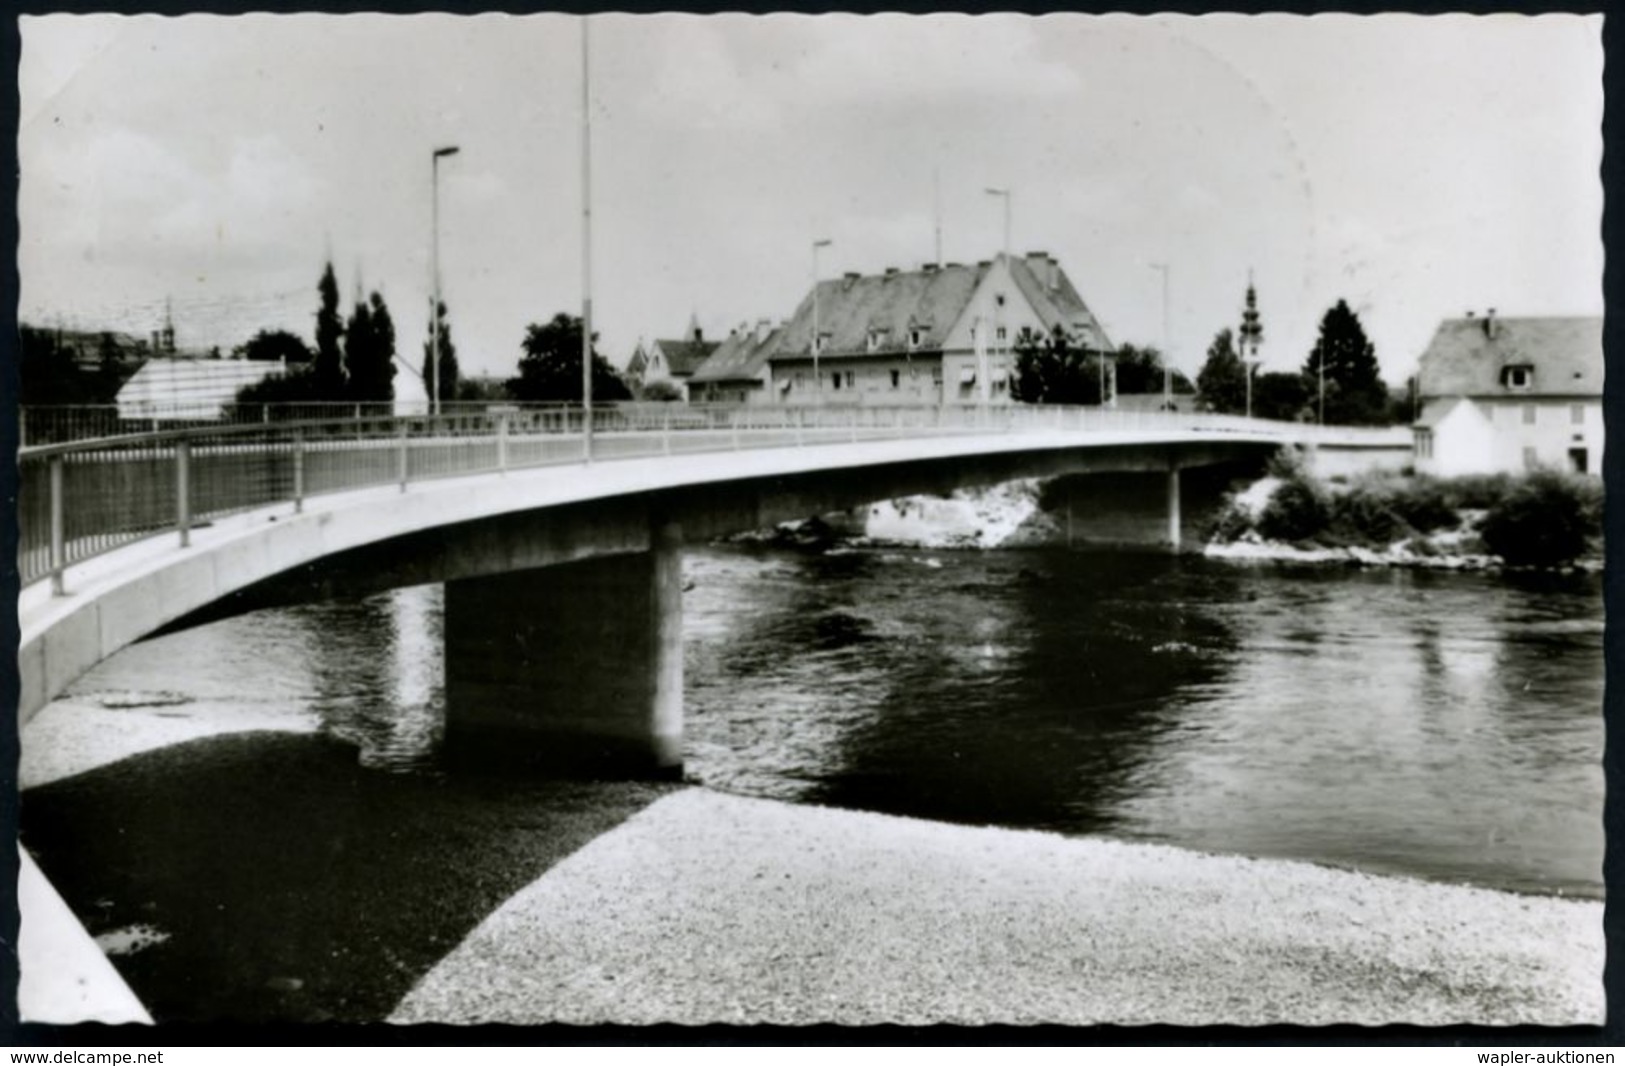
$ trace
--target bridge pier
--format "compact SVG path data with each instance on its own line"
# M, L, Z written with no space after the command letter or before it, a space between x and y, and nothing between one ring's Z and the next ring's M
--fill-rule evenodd
M681 776L683 688L681 530L676 523L661 523L651 531L651 550L445 583L444 621L446 722L445 751L449 762L466 766L515 766L568 774L672 778Z
M1167 542L1170 551L1177 554L1181 548L1181 496L1180 469L1177 464L1170 464L1167 475Z

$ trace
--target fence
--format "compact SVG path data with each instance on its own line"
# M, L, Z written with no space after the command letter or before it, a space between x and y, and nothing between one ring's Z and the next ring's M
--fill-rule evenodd
M65 567L159 532L176 532L184 546L194 526L237 512L288 502L299 511L308 496L381 485L399 485L445 477L598 460L960 434L1148 430L1266 433L1284 441L1346 437L1349 431L1215 415L1116 411L1103 408L1012 405L861 407L688 406L680 404L620 404L593 408L590 434L580 406L471 405L434 416L370 416L347 409L344 416L297 417L310 409L277 409L246 421L33 446L20 450L19 569L23 585L49 576L60 594Z

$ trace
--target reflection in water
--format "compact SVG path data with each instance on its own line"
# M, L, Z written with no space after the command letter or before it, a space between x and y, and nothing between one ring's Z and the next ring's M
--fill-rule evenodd
M1600 579L1233 565L1196 559L1047 552L843 552L815 556L712 547L687 553L692 589L685 598L688 776L726 791L937 818L1166 842L1205 850L1284 857L1529 890L1601 894L1603 612ZM182 709L227 727L250 704L257 722L279 715L356 744L363 765L389 771L435 772L443 705L440 589L418 587L364 600L260 613L140 645L115 657L74 686L80 697L118 691L177 692L195 701Z

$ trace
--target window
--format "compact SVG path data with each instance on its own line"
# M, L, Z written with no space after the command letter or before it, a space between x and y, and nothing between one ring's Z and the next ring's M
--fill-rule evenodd
M996 340L1002 343L1006 341L1007 337L1007 329L1003 325L996 328Z
M995 295L995 305L1002 308L1005 304L1005 296L1002 292Z
M828 334L823 333L819 333L815 339L814 344L814 348L815 352L821 353L827 348Z
M1571 424L1576 425L1584 425L1585 421L1585 408L1583 404L1572 404L1570 410Z
M842 374L838 371L832 373L832 386L834 390L839 390L842 386Z
M1522 423L1525 425L1535 425L1537 422L1537 407L1533 404L1524 404L1522 411Z
M855 388L855 372L850 370L845 372L846 386L849 388Z
M1535 469L1538 464L1536 448L1527 446L1522 449L1523 464L1526 471Z
M1433 441L1431 431L1423 430L1416 434L1416 454L1418 458L1431 458Z
M880 348L882 336L882 331L876 330L872 330L868 332L867 341L867 349L871 354Z
M923 343L923 331L919 329L910 329L908 336L908 346L911 350L916 349Z
M1001 394L1005 392L1007 385L1007 380L1003 378L995 378L993 381L993 389L995 394Z
M939 387L943 384L943 372L941 366L939 365L932 368L932 385Z
M891 369L890 374L891 388L896 389L900 387L901 372L897 369Z
M1502 382L1505 387L1512 389L1527 389L1532 385L1533 367L1528 365L1510 365L1502 368Z

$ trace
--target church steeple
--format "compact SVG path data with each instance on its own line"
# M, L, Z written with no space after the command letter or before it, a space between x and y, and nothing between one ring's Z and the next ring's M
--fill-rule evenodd
M692 312L685 331L684 340L697 343L703 341L703 336L701 328L698 323L696 312Z

